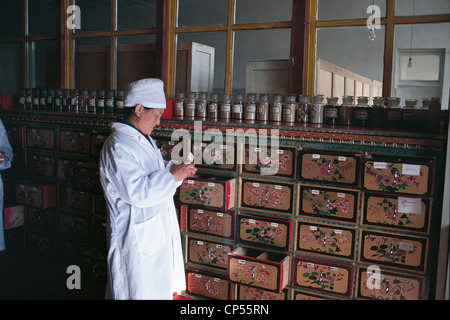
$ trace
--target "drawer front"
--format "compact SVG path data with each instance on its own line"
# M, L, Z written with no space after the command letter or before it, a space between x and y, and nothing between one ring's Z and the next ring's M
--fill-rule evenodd
M424 279L425 278L378 269L360 267L358 271L358 291L357 298L387 300L423 300L424 283ZM375 276L375 272L379 272Z
M3 226L4 230L6 230L19 227L24 226L25 222L25 206L23 205L16 205L12 206L5 206L3 209L3 213L4 214L0 215L0 219L3 219Z
M52 231L56 230L56 215L54 210L46 210L30 207L26 207L27 221L27 225L47 230L52 230Z
M18 183L20 184L16 184L15 193L15 198L17 202L28 205L33 206L44 209L53 208L56 204L56 185L45 185L39 186L22 184Z
M265 291L261 289L247 286L243 285L238 285L237 295L238 294L237 300L255 300L259 301L266 300L287 300L287 295L288 297L287 291L285 291L285 290L280 293L271 292L269 291Z
M82 164L83 163L75 160L67 159L58 159L58 163L57 161L58 167L58 178L64 180L70 180L74 179L74 169L76 165Z
M182 158L185 156L182 152L191 150L190 145L190 139L185 139L181 136L180 141L172 141L170 137L152 136L156 144L158 149L160 149L161 154L164 160L168 161L172 160L172 152L173 150L176 154L173 156ZM177 160L179 159L174 159Z
M291 220L270 218L252 215L241 214L238 215L239 225L239 239L245 243L262 244L262 245L280 248L288 250L290 249L291 230Z
M299 256L295 258L294 268L294 285L300 287L306 288L322 292L338 294L343 296L350 297L352 292L353 266L325 260L313 259Z
M419 162L412 158L408 158L394 159L390 158L386 159L381 158L379 159L365 159L364 166L364 181L363 185L365 190L378 191L394 193L402 193L416 195L430 195L431 191L431 181L433 176L432 161L426 162Z
M62 233L73 236L85 239L89 238L89 227L90 229L89 219L85 216L74 215L72 214L60 212L59 215L59 229Z
M356 233L355 229L344 228L340 226L333 226L329 225L305 223L306 222L298 221L298 233L297 250L303 252L307 252L345 258L354 259L354 256Z
M196 164L196 167L211 170L216 170L233 172L237 172L237 153L236 144L230 145L231 146L216 144L212 144L208 145L204 143L201 143L200 146L193 146L193 153Z
M242 170L244 173L269 175L276 175L277 177L294 178L296 177L297 157L297 148L295 147L282 146L277 149L272 150L271 148L261 148L254 145L246 146L244 152L244 162Z
M61 208L74 209L78 210L89 211L91 206L90 205L90 193L74 190L73 188L64 186L60 186L59 191L59 204Z
M334 297L330 297L313 294L312 294L308 292L304 292L296 290L294 290L293 296L293 300L310 301L321 300L325 300L334 299Z
M424 272L426 267L425 263L425 259L427 247L427 239L419 237L412 237L400 235L374 232L367 230L361 230L361 241L360 248L361 252L360 257L361 261L377 264L381 264L392 267L398 267L415 271Z
M21 150L23 147L23 127L21 126L12 125L6 124L5 127L7 132L7 136L11 146L12 146L14 150L14 147L19 147Z
M75 166L74 171L74 188L78 189L100 193L102 192L102 188L100 180L100 176L98 166L95 164L90 164L82 163L84 164L79 164Z
M187 211L187 220L188 228L189 232L193 232L230 239L234 239L234 212L219 212L196 207L188 206Z
M81 131L61 130L59 137L60 138L59 143L59 148L60 152L64 152L80 154L90 154L90 146L91 134L88 132Z
M56 162L54 157L43 156L41 155L29 154L27 158L27 162L28 172L31 175L53 178L55 177L55 168Z
M46 150L56 150L56 136L55 129L33 128L27 128L26 133L26 146L29 148L41 149Z
M397 229L418 231L423 232L428 232L429 220L431 210L430 205L430 199L415 198L407 197L395 197L391 196L366 193L364 197L364 203L363 224L368 225L393 228Z
M107 224L106 217L95 214L93 219L94 227L94 237L93 237L95 241L103 243L106 241L106 232Z
M98 156L99 155L103 145L109 134L108 132L93 132L91 135L91 141L90 145L91 147L90 154L94 156Z
M55 254L55 239L50 235L27 231L25 236L26 240L26 251L30 253L37 254L44 257L53 258Z
M231 179L227 181L213 180L192 180L188 179L183 182L179 189L180 201L185 204L190 204L206 206L207 207L227 210L234 206L235 188L235 179Z
M93 204L94 209L94 213L101 216L106 217L107 213L107 207L105 198L103 194L95 194L93 195L94 199L94 206Z
M242 179L241 196L241 207L246 208L256 209L259 211L265 211L292 214L293 210L294 184L274 182L267 182L256 180L252 180Z
M221 277L214 275L209 275L195 271L191 271L187 270L187 293L213 299L220 300L226 300L230 299L230 283L225 279Z
M357 191L332 189L313 186L302 185L300 186L299 209L299 214L303 216L319 218L330 220L342 221L355 223L357 218L359 197L359 193Z
M228 254L234 249L234 245L220 242L214 242L209 240L196 238L192 238L188 237L187 242L187 256L188 262L194 263L209 267L225 270L227 269L227 258Z
M359 178L358 174L359 170L360 155L356 155L352 153L340 152L337 151L333 152L318 150L305 150L300 153L300 180L319 182L321 181L330 183L355 186L359 184Z

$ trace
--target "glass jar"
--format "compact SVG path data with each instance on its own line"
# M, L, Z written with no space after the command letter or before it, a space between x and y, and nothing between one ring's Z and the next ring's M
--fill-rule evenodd
M360 126L365 127L369 125L370 121L370 107L368 103L368 97L360 96L361 97L357 97L357 104L355 108L354 115L354 120L353 124L356 126Z
M124 102L124 91L122 90L118 90L117 93L115 100L115 113L120 115L123 114Z
M414 129L415 121L415 115L417 100L415 99L407 99L403 102L405 102L405 106L402 110L402 127L405 129L413 130Z
M103 114L105 113L105 90L103 89L99 90L97 90L96 103L96 113Z
M32 89L30 88L26 88L25 91L25 109L32 109Z
M173 103L173 115L179 117L183 117L184 115L184 103L185 97L184 92L179 92L177 95L177 96Z
M213 119L217 119L218 117L218 111L219 107L218 94L216 93L211 93L209 96L209 98L207 108L207 117Z
M385 111L384 98L382 97L374 97L373 99L372 106L370 110L370 126L375 127L379 127L383 126L384 117Z
M230 96L228 93L224 93L220 102L219 111L219 117L222 119L227 119L227 120L231 118L231 103Z
M422 100L422 105L420 108L416 109L415 120L415 125L417 129L421 131L425 129L427 125L428 115L428 111L430 100L431 99L426 98Z
M89 100L88 90L84 89L85 90L81 90L81 93L79 101L79 111L84 113L88 111L88 98Z
M310 97L307 95L300 95L299 98L299 102L297 106L297 122L302 123L309 123L310 119L309 120L310 110Z
M71 110L74 112L78 112L79 110L79 90L77 89L75 89L71 91Z
M88 112L95 113L96 113L96 94L97 94L96 90L92 90L89 92L88 107Z
M244 119L247 120L255 120L256 118L256 95L252 93L248 93L246 97L246 99L244 103Z
M46 89L42 89L40 90L39 103L39 110L45 110L46 108L46 103L47 91Z
M295 99L296 101L296 96L292 94L289 94L285 96L285 97L282 109L282 118L283 122L290 123L295 123L296 117L296 113L297 105Z
M105 101L105 113L112 114L114 113L114 101L115 91L113 90L108 90L106 94Z
M25 110L26 102L25 104L26 98L26 89L24 88L21 89L21 94L19 96L18 100L19 108L23 110Z
M63 98L63 94L61 89L57 89L55 93L55 110L58 111L62 111Z
M276 122L281 122L282 118L282 96L278 94L274 95L272 101L270 102L269 115L269 120Z
M45 110L53 111L55 108L54 98L55 94L55 90L53 89L49 89L47 93L46 102Z
M206 93L204 92L200 92L196 100L195 113L196 117L202 118L206 118Z
M242 94L239 93L234 95L232 105L232 118L235 119L243 119L243 100Z
M70 111L71 101L71 91L70 89L67 89L63 90L62 108L63 111Z
M187 96L187 98L185 102L185 110L184 115L187 117L195 117L196 101L197 93L195 92L189 92Z
M37 110L39 109L39 105L40 91L38 88L34 88L36 89L33 89L32 100L32 108L33 110Z
M268 121L269 119L269 96L266 94L261 94L258 99L257 106L256 119L260 121Z
M353 96L350 96L346 95L348 96L343 96L343 101L340 107L339 119L339 123L342 125L346 125L348 126L353 125L354 114L355 106L353 102Z
M327 124L331 125L335 125L339 123L339 107L338 102L339 98L337 97L328 97L327 99L327 103L324 108L324 123Z
M389 97L388 100L388 107L386 110L385 124L387 128L391 128L395 129L399 128L401 123L402 111L400 105L400 103L401 99L397 97Z
M322 95L314 95L313 98L312 103L310 109L310 123L318 124L322 124L324 120L324 107L323 102L324 96Z

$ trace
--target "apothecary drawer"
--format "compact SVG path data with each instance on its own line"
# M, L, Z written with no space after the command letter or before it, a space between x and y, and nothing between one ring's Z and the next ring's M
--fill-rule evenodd
M293 204L295 189L295 184L275 181L258 180L250 179L241 179L241 190L240 207L261 211L278 213L293 214L294 208Z
M430 196L432 187L434 161L430 158L420 158L403 156L399 157L380 155L367 155L364 160L363 189L371 191L376 191L394 193L400 193L425 196Z
M189 232L194 232L200 234L215 236L228 239L234 239L234 229L235 213L231 211L221 211L204 209L201 207L188 205L186 210L187 214L187 228Z
M244 162L242 168L242 172L246 174L255 174L263 176L274 176L293 179L296 178L297 164L297 147L293 146L278 146L278 148L273 148L268 144L262 148L259 146L253 144L245 145L244 152Z
M209 240L208 239L196 238L188 236L186 242L187 262L193 263L201 265L205 267L209 267L221 270L227 270L228 254L234 249L234 245L228 243Z
M369 267L360 267L358 270L357 298L368 299L391 300L423 300L425 277L417 276L413 276L409 274L404 274L381 269L377 266L371 266Z
M426 238L377 232L362 229L360 237L360 260L367 263L384 265L390 267L396 267L412 271L425 272L426 265L425 260L428 240Z
M400 197L368 193L364 193L364 200L362 224L370 226L377 226L385 228L391 228L401 230L407 230L428 233L429 225L429 221L431 210L431 200L426 198L412 197Z
M29 181L21 181L16 183L15 190L15 197L16 201L22 204L33 206L39 208L46 209L51 208L56 206L56 185L53 183L40 183Z
M302 216L338 221L355 223L358 215L359 196L359 192L352 190L321 187L309 185L300 185L299 208L299 215Z
M238 151L235 143L227 145L228 144L210 144L202 143L199 145L193 145L192 152L194 156L194 160L198 169L206 169L210 171L214 171L237 172L238 165L237 156Z
M270 300L274 300L272 301L279 300L287 300L288 296L288 293L286 289L279 293L272 292L263 290L258 288L242 285L238 285L237 292L237 300L251 300L255 301Z
M355 253L356 229L332 225L321 224L298 221L298 228L297 232L298 236L296 251L303 252L339 257L343 258L354 259Z
M229 254L228 265L228 279L233 282L280 293L288 283L290 270L289 266L290 262L290 256L278 253L242 247L238 247Z
M343 296L350 297L352 293L353 274L354 270L352 265L340 263L332 261L296 256L294 262L294 285L302 288L306 288L321 292L337 294Z
M31 175L51 178L55 178L56 168L56 164L55 157L51 156L36 154L27 154L27 163L28 173Z
M47 230L56 231L56 217L55 210L47 210L31 207L26 207L27 226L31 226Z
M91 136L90 132L85 131L65 130L60 130L59 139L59 150L60 152L89 155L91 150L90 144L91 142Z
M91 202L90 193L76 190L70 186L60 185L59 188L59 208L72 209L86 211L90 211L91 206Z
M226 278L222 277L221 275L204 272L195 269L187 268L186 271L187 282L187 286L186 293L193 295L219 300L229 300L231 295L231 285Z
M359 185L359 173L361 154L342 151L316 150L306 149L300 150L300 159L299 163L300 169L300 180L307 181L322 182L342 185L355 186Z
M262 245L281 249L290 250L291 246L292 222L290 219L286 219L267 217L260 216L241 213L238 215L239 233L239 238L241 242L245 243Z
M26 144L27 148L35 149L52 150L56 150L56 129L52 128L48 128L28 127L26 131Z

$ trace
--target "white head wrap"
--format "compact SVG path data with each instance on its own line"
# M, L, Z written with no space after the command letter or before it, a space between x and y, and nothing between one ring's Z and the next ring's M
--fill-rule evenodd
M166 109L166 99L164 89L164 83L160 79L152 78L146 78L148 79L143 79L130 83L125 90L124 107L134 107L138 104L142 104L146 108L157 108Z

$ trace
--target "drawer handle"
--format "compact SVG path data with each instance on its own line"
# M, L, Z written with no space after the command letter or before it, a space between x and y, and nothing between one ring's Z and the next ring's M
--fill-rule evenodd
M331 201L330 202L330 197L327 193L327 195L325 195L326 205L327 210L331 210L331 205L330 207Z
M214 255L212 253L212 248L208 248L208 259L212 262L214 258Z
M204 193L204 186L201 186L199 190L199 200L203 202L204 201L203 197Z
M397 186L398 170L394 168L393 171L394 176L393 177L393 185L396 186Z
M266 234L266 230L268 230L264 227L262 227L259 238L261 239L259 240L264 240Z
M394 250L395 252L395 247L394 242L390 242L390 255L393 255Z
M265 192L265 203L268 203L269 202L268 198L270 190L268 188Z
M263 291L262 290L260 300L264 300L264 298L265 292Z
M327 167L327 175L330 175L331 173L331 161L329 161Z
M209 287L210 279L208 279L205 285L205 288L208 293L211 293L211 289Z
M254 266L252 266L251 274L252 278L252 280L256 280L255 272L256 270L256 265Z
M211 224L212 216L208 216L207 223L207 228L209 231Z
M386 286L385 293L388 294L390 289L390 280L386 280Z
M398 206L396 205L393 206L394 210L393 215L393 219L396 220L398 210Z
M320 277L318 282L319 282L320 285L324 284L323 283L323 279L326 275L326 273L322 271L320 273Z
M327 247L326 246L326 243L327 233L324 233L323 240L323 246Z

